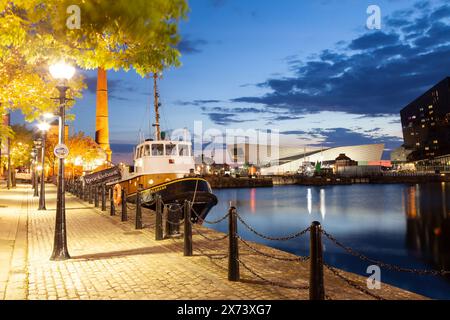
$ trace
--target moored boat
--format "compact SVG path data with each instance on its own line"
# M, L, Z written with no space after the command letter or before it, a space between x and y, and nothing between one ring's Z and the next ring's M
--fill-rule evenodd
M133 157L134 169L133 173L122 173L122 178L117 184L124 189L129 202L135 202L139 191L142 206L155 209L156 195L160 195L164 204L172 206L182 206L185 200L191 201L193 212L192 216L194 221L199 222L205 219L211 208L217 204L217 197L213 194L209 182L195 174L195 164L191 141L187 139L175 141L162 139L159 124L159 105L156 78L155 74L154 78L155 96L155 114L156 122L153 126L156 128L155 139L147 139L136 146Z

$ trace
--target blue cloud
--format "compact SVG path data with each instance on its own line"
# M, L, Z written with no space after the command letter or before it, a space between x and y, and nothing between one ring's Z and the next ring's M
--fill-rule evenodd
M184 36L180 42L178 43L177 47L181 54L187 55L188 54L194 54L202 52L202 47L203 47L209 43L205 40L201 39L192 39L191 40L189 36Z
M443 6L421 10L426 5L422 0L412 9L399 11L388 17L386 30L365 33L336 50L325 50L306 60L290 57L289 64L295 75L290 77L272 77L257 86L270 89L269 93L262 96L237 97L231 101L237 102L259 104L273 110L277 108L295 115L313 113L324 111L334 111L373 116L383 114L397 114L406 105L443 78L447 77L450 69L450 27L448 6Z

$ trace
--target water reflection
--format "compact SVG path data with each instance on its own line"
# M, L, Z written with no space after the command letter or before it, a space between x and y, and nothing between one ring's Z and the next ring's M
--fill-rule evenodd
M214 220L224 216L230 202L237 207L239 214L253 227L264 234L275 237L295 233L309 225L315 220L320 221L325 229L343 243L371 258L404 267L419 269L450 269L450 206L450 184L439 184L407 185L396 184L388 185L359 185L316 187L296 186L281 186L272 188L250 189L230 189L214 190L220 201L211 211L209 219ZM442 277L424 276L383 270L381 281L434 298L450 299L450 282ZM345 270L366 276L367 264L324 240L324 257L326 262ZM281 242L271 242L260 238L239 224L238 233L245 239L262 243L299 255L306 255L309 251L308 236ZM228 222L224 221L211 227L223 232L228 231Z
M256 190L254 187L250 192L250 209L252 213L256 213Z
M408 187L405 191L406 202L405 211L407 222L406 240L408 248L417 254L422 256L432 262L436 269L450 269L450 255L449 251L450 245L450 214L447 207L447 198L450 197L450 191L445 183L440 185L436 184L418 185Z
M312 197L311 188L308 188L307 191L307 207L309 215L311 215L312 211Z
M325 191L326 190L322 189L320 191L320 213L323 221L324 220L325 220L326 209L325 200Z

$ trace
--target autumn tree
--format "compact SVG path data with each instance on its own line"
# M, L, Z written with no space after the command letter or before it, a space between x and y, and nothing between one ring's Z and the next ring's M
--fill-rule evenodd
M103 161L105 158L105 154L103 150L90 136L85 135L85 133L80 131L69 136L66 142L69 149L69 154L65 162L71 167L78 167L90 165L93 166L99 161ZM51 168L51 172L55 172L58 161L53 152L54 148L58 143L58 134L54 131L52 131L47 134L46 145L46 164Z
M14 125L10 127L13 132L10 139L10 146L11 168L13 172L15 168L24 167L29 167L31 160L31 153L33 146L33 131L29 129L24 125ZM7 165L7 161L8 155L1 155L1 166L4 167Z
M0 113L20 109L27 120L31 122L44 112L55 110L55 104L50 98L57 95L55 89L56 82L48 76L48 67L52 62L62 59L73 63L84 69L92 69L99 68L119 70L128 70L132 68L141 76L160 71L170 66L178 66L180 52L175 48L179 41L178 26L179 20L185 18L188 8L185 0L118 0L112 1L92 0L0 0ZM68 18L67 8L74 5L80 7L80 29L68 28L66 23ZM79 74L70 83L72 97L80 97L83 87L82 78Z

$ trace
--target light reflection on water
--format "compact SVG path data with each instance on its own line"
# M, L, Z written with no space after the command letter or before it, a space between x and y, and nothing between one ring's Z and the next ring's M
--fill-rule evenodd
M450 184L437 184L409 185L360 185L317 187L295 186L280 186L272 188L213 190L219 199L219 203L208 216L209 221L223 216L231 202L247 222L258 231L271 236L282 236L294 233L307 227L315 220L319 221L325 229L343 243L372 258L410 268L425 269L450 269L450 212L447 204L450 203ZM450 282L442 277L422 276L382 270L382 281L434 298L450 299ZM324 241L325 260L329 263L346 270L364 275L368 264L347 254L328 241ZM282 242L267 241L256 236L239 224L239 232L244 238L262 243L300 255L308 254L308 236L298 239ZM212 227L223 232L227 232L227 220Z

